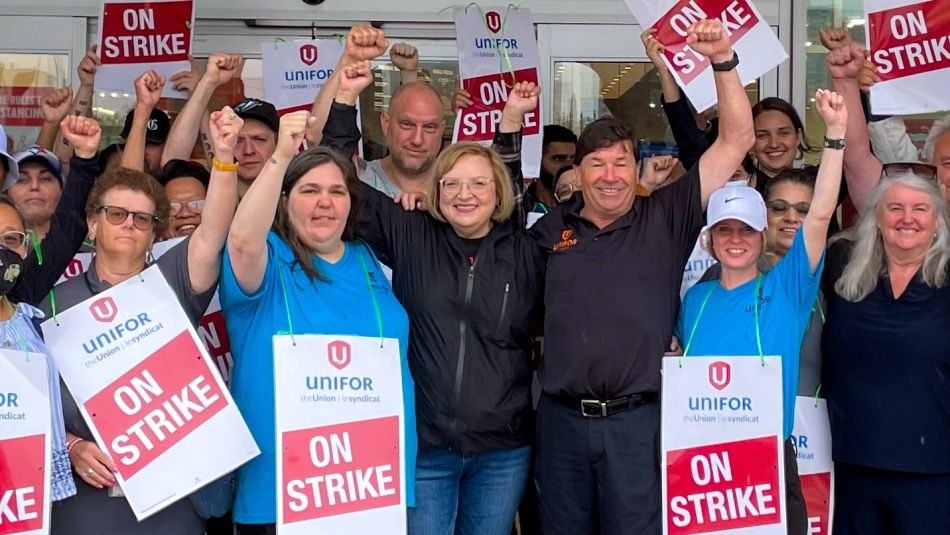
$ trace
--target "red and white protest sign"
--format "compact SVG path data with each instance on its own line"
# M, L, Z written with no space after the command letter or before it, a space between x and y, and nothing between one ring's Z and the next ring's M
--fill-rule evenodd
M782 433L781 360L777 357L764 357L766 365L757 357L665 357L662 373L664 398L661 408L663 520L663 534L670 535L723 532L731 530L760 534L786 534L784 455Z
M881 80L871 88L871 105L873 113L887 115L926 113L950 109L950 96L945 89L950 79L950 0L865 0L864 5L867 27L867 46Z
M399 346L399 340L348 336L296 335L274 337L278 500L278 530L283 535L319 533L343 533L365 535L406 533L406 484L404 411Z
M44 119L42 108L42 102L44 97L56 89L51 87L44 87L6 86L0 88L0 123L7 127L37 127L42 126Z
M146 518L255 457L259 451L230 394L177 299L156 265L134 277L66 310L42 325L46 340L63 377L101 449L112 458L117 467L117 479L138 520Z
M539 82L539 53L530 11L526 9L504 8L487 8L481 9L471 6L467 8L458 8L454 10L459 62L459 77L463 88L470 94L473 105L459 110L453 133L453 142L468 141L491 142L505 106L509 89L517 82L526 81ZM541 101L535 110L526 114L523 120L522 169L525 177L538 177L540 168L542 133Z
M178 72L191 69L188 57L191 52L194 19L194 2L190 0L150 0L146 1L103 2L100 10L98 52L102 63L96 74L96 88L134 92L133 81L146 70L153 69L167 78ZM187 99L187 93L176 91L167 83L162 96Z
M665 46L664 59L676 79L695 108L700 111L707 109L716 103L715 81L709 60L686 45L687 30L693 23L705 19L720 19L740 60L737 71L743 84L751 83L784 61L788 56L773 30L749 0L625 0L629 9L642 26L656 29L655 38Z
M830 428L826 400L800 396L796 400L796 412L792 438L796 445L798 470L807 511L808 523L808 535L828 535L832 533L834 502L834 468L832 456Z
M20 351L0 350L0 436L0 535L17 534L49 534L50 488L50 441L51 427L48 382L48 367L45 355Z

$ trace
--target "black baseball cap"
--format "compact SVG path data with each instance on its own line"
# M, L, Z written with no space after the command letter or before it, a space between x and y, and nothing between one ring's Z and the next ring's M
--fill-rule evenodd
M146 133L146 143L165 143L169 134L171 125L168 115L163 111L157 108L152 110L147 126ZM134 109L127 114L124 126L120 135L123 139L127 139L132 127L134 115Z
M279 117L276 109L273 104L256 98L246 98L235 105L231 107L237 115L244 120L251 119L259 121L266 125L276 133L279 131Z

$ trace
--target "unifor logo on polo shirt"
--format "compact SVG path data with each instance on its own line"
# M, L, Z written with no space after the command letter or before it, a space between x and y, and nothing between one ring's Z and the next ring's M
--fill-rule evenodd
M574 231L571 229L564 229L561 234L561 240L555 243L552 250L556 251L568 248L573 246L577 244L577 239L574 235Z

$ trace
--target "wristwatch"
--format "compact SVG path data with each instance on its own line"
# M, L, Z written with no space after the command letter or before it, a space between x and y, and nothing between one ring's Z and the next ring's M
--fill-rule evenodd
M823 147L829 149L841 150L845 148L845 139L829 139L828 137L824 137L823 143Z
M733 70L739 63L739 59L738 55L734 50L734 54L732 59L724 62L711 64L713 70L719 72L723 72Z

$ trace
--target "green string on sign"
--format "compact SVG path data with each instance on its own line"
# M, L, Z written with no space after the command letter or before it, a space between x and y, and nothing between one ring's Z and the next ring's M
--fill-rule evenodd
M495 47L499 60L499 70L502 81L506 83L508 88L512 88L517 82L515 71L509 54L507 48ZM520 9L520 1L517 5L513 4L509 4L501 23L501 27L498 32L502 36L507 33L507 18L512 9ZM478 3L472 2L465 7L465 13L467 14L469 8L473 6L478 10L487 33L493 33L488 24L484 11ZM510 74L511 82L505 82L505 73L506 71Z
M377 298L373 289L372 283L362 252L360 252L359 257L360 262L364 275L368 290L371 296L373 305L378 327L378 331L380 339L380 348L384 347L384 334L382 318Z
M288 331L277 331L279 335L289 335L293 346L296 346L296 342L294 336L294 330L288 302L286 289L283 275L279 265L277 269L283 300L288 327Z
M38 261L38 265L43 265L43 256L40 244L41 242L36 233L30 228L27 232Z

